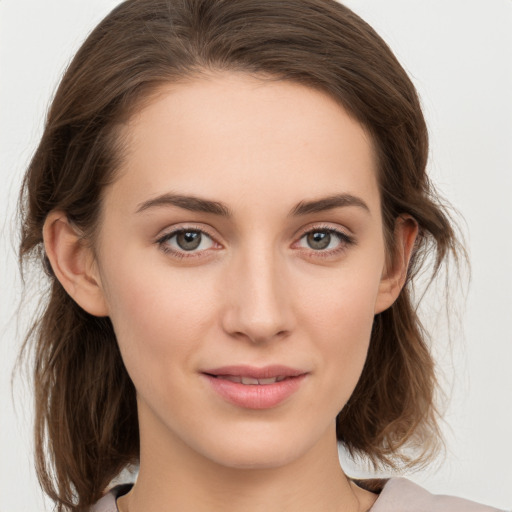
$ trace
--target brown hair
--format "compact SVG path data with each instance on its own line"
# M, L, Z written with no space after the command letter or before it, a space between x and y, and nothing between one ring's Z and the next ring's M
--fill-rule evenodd
M91 316L73 302L53 274L43 250L42 228L49 211L62 210L87 236L92 236L99 217L103 187L112 181L124 151L117 129L160 84L193 78L205 70L242 71L265 79L293 81L325 92L338 101L370 132L376 149L385 228L390 250L395 219L405 213L417 220L420 230L408 275L408 281L395 304L375 318L367 361L354 393L337 418L337 437L351 453L365 455L376 465L418 464L427 460L438 436L434 398L436 383L433 361L411 297L411 281L424 264L426 255L433 254L434 275L449 253L456 254L457 244L451 224L435 196L426 174L428 147L427 131L415 88L387 45L364 21L347 8L333 0L128 0L112 11L88 37L64 75L50 109L42 139L27 171L20 201L23 222L20 262L35 258L47 272L50 290L44 311L33 326L26 341L33 346L36 401L35 435L37 470L44 490L57 504L57 510L82 510L97 500L113 477L127 464L137 461L139 452L135 391L123 365L110 320ZM412 460L402 449L419 440L425 442Z

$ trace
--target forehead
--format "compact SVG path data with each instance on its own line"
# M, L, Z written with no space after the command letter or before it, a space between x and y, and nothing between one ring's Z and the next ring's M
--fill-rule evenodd
M312 88L288 81L266 81L240 73L219 73L184 83L166 84L158 89L129 120L122 130L127 150L115 187L122 191L126 203L133 202L142 195L155 195L167 191L212 196L227 202L256 197L271 196L285 205L302 200L305 194L312 197L336 192L377 194L376 163L371 138L362 126L347 113L340 104L328 95Z

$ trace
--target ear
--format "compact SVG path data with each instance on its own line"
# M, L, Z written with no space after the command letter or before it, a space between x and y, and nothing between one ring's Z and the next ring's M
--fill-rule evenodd
M418 232L418 224L410 215L404 215L397 218L394 231L394 252L389 257L382 276L375 308L375 314L380 313L390 307L398 297L406 281L409 264Z
M89 313L96 316L108 316L108 308L104 296L93 252L84 241L79 230L71 224L64 212L52 210L46 219L43 229L44 246L54 274L68 294L73 298L76 303Z

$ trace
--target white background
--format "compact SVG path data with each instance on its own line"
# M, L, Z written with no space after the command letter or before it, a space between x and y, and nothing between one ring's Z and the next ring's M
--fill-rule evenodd
M439 468L430 468L411 477L433 492L455 494L504 508L512 508L512 384L509 376L512 363L512 177L512 0L348 0L347 4L376 28L393 49L419 88L430 128L432 142L430 170L439 188L463 215L473 270L472 281L464 311L459 297L456 310L462 312L461 329L456 329L450 347L441 328L435 341L441 367L450 382L451 403L446 416L447 453ZM25 325L15 312L21 291L15 253L16 235L13 227L16 199L22 175L41 133L44 115L61 72L86 35L118 1L110 0L0 0L0 271L0 512L43 511L44 505L32 468L30 430L31 394L19 379L11 392L10 377Z

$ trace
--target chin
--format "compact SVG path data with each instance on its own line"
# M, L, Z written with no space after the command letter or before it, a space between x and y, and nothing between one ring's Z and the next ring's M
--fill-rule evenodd
M277 450L266 447L262 449L258 446L254 447L238 446L232 446L222 450L222 453L211 453L209 458L216 463L227 468L253 470L265 470L283 467L291 463L301 456L296 450L288 449L283 449Z
M263 428L265 429L249 429L245 431L231 432L221 438L214 439L200 450L204 456L220 466L236 469L258 470L278 468L288 465L304 457L314 446L319 441L316 436L305 436L305 430L293 432L294 428L282 429Z

